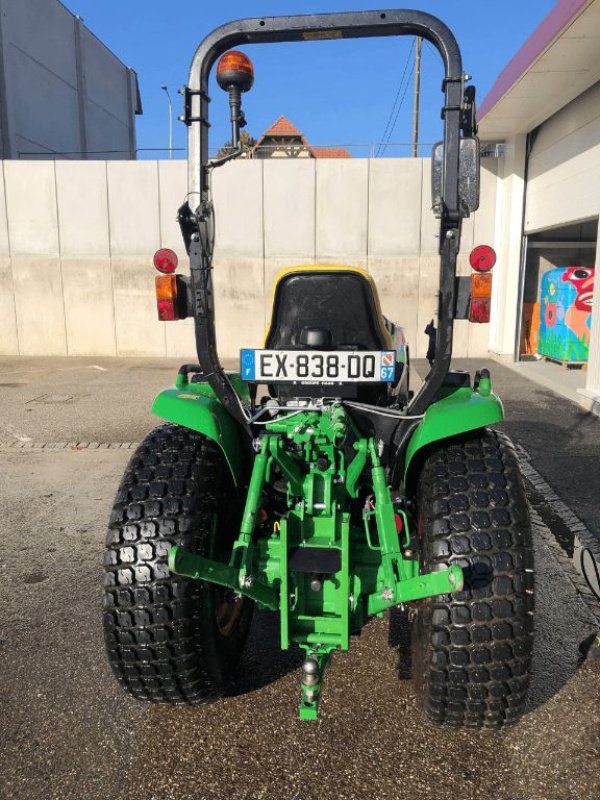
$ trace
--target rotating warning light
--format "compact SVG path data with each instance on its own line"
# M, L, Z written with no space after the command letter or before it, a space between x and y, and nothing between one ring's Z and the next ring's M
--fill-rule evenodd
M219 86L226 91L233 87L237 88L242 92L246 92L252 87L254 80L254 70L252 62L248 56L241 51L231 50L224 54L220 59L217 66L217 72L216 76Z

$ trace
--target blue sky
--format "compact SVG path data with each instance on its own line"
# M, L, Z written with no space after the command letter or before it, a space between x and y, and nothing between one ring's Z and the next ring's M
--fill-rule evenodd
M382 139L413 41L408 37L393 38L263 45L244 48L255 64L255 87L244 98L249 133L257 137L281 114L288 116L314 145L364 144L351 150L355 156L369 155L370 146ZM392 5L361 0L329 0L325 2L281 0L210 2L199 0L194 3L169 0L64 0L66 7L83 17L87 26L125 62L138 72L145 115L138 118L138 148L168 147L167 100L159 85L167 83L173 96L176 115L180 112L180 99L175 90L186 83L190 59L199 41L214 27L239 17L387 8ZM465 70L474 76L480 102L503 67L554 5L553 0L505 0L501 4L484 0L411 0L410 7L436 14L452 28L461 46ZM440 137L441 63L433 48L425 42L422 65L421 143L431 143ZM211 110L211 144L220 146L229 136L227 97L213 82ZM390 141L407 143L410 139L412 106L412 77ZM185 147L186 138L185 126L175 121L174 147ZM388 147L385 155L407 155L407 148ZM140 152L140 157L160 157L166 154ZM410 57L407 77L413 64Z

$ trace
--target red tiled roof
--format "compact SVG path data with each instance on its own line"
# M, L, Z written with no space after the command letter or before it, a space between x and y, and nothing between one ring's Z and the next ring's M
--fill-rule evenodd
M291 136L302 137L302 133L284 116L282 114L275 122L263 135L263 137L270 136Z
M346 148L338 147L317 147L311 146L310 148L314 158L350 158L352 157L350 153Z
M347 149L338 147L314 147L309 144L303 135L283 114L275 122L268 130L263 133L254 147L254 151L259 150L266 138L287 137L299 139L301 144L308 149L311 155L315 158L351 158L352 156Z

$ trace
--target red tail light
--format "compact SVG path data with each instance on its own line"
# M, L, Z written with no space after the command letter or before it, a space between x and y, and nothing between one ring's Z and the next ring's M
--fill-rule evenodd
M178 258L176 254L173 250L166 248L161 248L154 254L153 261L154 266L160 273L169 274L175 272L178 264Z
M491 270L494 266L496 262L496 253L492 247L485 245L479 245L472 250L469 257L471 267L478 272L485 272Z
M489 323L490 321L491 302L489 298L471 298L469 317L469 321L475 323Z
M174 321L179 319L177 300L177 280L175 275L162 275L156 276L155 281L158 317L162 321Z

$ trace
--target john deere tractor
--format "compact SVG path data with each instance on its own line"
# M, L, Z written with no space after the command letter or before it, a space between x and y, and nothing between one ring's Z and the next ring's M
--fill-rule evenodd
M390 10L238 20L209 33L196 51L184 95L184 120L189 132L188 200L177 212L189 260L189 274L176 274L177 258L169 249L155 255L158 317L164 321L194 318L198 362L181 366L173 388L160 392L151 410L165 421L146 436L126 468L111 516L106 551L104 628L109 661L121 686L136 698L157 702L203 704L225 694L238 669L255 607L278 613L281 648L300 646L305 655L299 679L301 719L317 718L325 671L335 651L346 651L370 619L399 606L412 618L412 660L418 700L431 720L451 725L497 727L515 720L525 709L532 642L532 544L526 499L514 449L506 436L491 427L504 416L486 368L473 375L451 369L453 319L488 322L494 250L482 244L471 253L472 276L456 278L462 220L478 207L479 161L474 87L465 84L460 52L452 32L437 18L417 11ZM217 355L212 264L215 223L210 181L214 170L241 154L242 96L254 83L253 65L238 45L400 35L421 36L438 49L444 68L442 117L445 135L432 154L432 211L439 220L440 283L437 325L428 325L430 370L416 393L409 388L409 354L402 328L384 318L370 273L352 266L300 266L283 271L275 282L271 317L262 349L242 348L239 371L225 371ZM233 147L217 160L208 159L209 74L217 61L217 82L229 95Z

